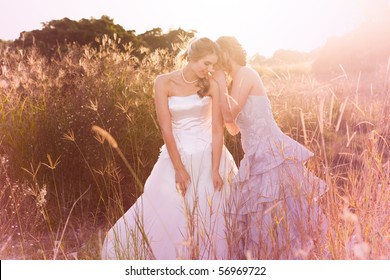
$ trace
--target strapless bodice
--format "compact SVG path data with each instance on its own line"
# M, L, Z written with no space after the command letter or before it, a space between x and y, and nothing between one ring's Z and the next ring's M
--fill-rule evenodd
M201 97L196 94L186 96L171 96L168 100L168 105L171 116L173 133L179 150L181 153L190 154L203 151L211 147L212 131L211 121L212 117L211 99L209 96ZM163 150L166 149L164 145Z
M302 145L285 134L281 131L273 117L271 104L267 96L253 96L249 95L247 100L242 110L238 116L236 122L241 134L241 142L245 155L240 165L240 172L246 173L239 176L246 179L249 175L264 173L288 160L293 160L297 162L304 162L314 154Z
M202 98L196 94L186 96L173 96L169 97L168 105L171 114L173 131L183 133L196 133L205 131L210 129L211 125L211 106L210 97L207 96Z
M282 133L274 120L272 113L271 105L268 98L265 96L253 96L249 95L247 100L242 110L238 116L236 122L240 130L242 146L245 153L250 154L256 151L258 147L257 147L256 143L257 143L272 135L278 135Z

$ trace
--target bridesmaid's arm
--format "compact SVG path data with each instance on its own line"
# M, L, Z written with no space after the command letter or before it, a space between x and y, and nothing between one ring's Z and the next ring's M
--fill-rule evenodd
M232 114L231 105L229 101L232 99L229 95L228 92L228 88L225 74L222 70L218 70L213 73L213 77L215 81L216 81L218 85L220 109L228 132L233 136L239 133L239 129L235 123L235 119Z
M163 139L167 149L175 171L176 181L177 187L179 187L179 191L184 195L189 182L190 182L190 177L181 159L174 136L173 136L171 116L169 111L168 104L168 87L169 77L163 75L157 77L154 83L154 90L155 104L158 121L162 134Z
M223 185L223 181L219 172L221 158L223 146L223 135L224 131L223 122L223 118L221 112L219 103L219 99L218 86L215 81L211 80L210 83L210 90L209 92L212 97L212 172L214 187L217 190L221 190Z
M218 88L219 98L220 108L223 118L225 122L229 123L234 121L234 119L232 115L231 108L228 91L228 87L225 73L221 70L216 70L213 74L213 79L217 82Z
M235 75L230 92L229 94L228 90L226 80L224 81L220 76L220 74L217 74L217 81L219 85L219 90L221 102L221 108L225 122L230 123L234 122L240 113L245 104L249 94L252 90L252 88L258 78L253 70L248 67L244 66L239 69Z

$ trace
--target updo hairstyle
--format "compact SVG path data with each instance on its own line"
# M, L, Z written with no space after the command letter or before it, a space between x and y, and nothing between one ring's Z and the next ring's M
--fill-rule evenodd
M181 60L193 61L197 61L208 55L216 54L219 58L219 51L218 46L215 42L210 39L206 37L196 38L190 41L188 46L186 50L180 55ZM198 80L196 85L200 88L197 92L199 96L204 97L208 92L210 85L209 78L205 77Z

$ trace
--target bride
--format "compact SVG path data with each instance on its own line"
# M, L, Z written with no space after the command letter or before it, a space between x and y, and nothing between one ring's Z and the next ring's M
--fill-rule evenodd
M217 84L208 78L218 60L218 50L216 44L208 38L200 38L191 42L181 58L188 60L182 69L158 76L155 81L154 88L156 111L164 142L158 160L145 184L144 192L135 203L114 225L109 231L103 243L102 259L228 259L227 232L225 222L225 214L227 210L231 184L229 182L236 172L236 168L233 158L223 144L223 120L219 105Z

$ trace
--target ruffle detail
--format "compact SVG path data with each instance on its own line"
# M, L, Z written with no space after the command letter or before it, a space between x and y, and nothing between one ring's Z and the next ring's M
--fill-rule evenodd
M297 164L304 164L308 159L314 155L312 152L299 143L285 135L283 135L279 138L275 139L268 137L254 145L255 149L253 149L252 153L246 153L240 163L240 167L237 176L237 181L240 182L247 180L252 176L263 174L277 167L286 162L291 162Z
M270 139L258 143L256 152L245 155L240 164L239 170L235 179L235 184L239 190L240 212L245 214L258 211L261 203L270 202L276 202L289 197L294 197L298 198L303 196L307 199L317 200L322 195L326 192L326 185L324 181L317 177L306 168L304 164L309 158L313 156L312 152L299 143L286 136L278 139Z

